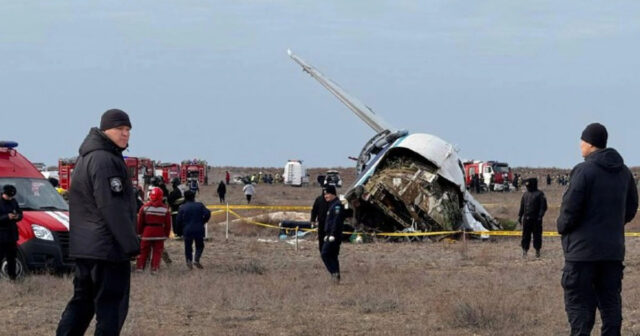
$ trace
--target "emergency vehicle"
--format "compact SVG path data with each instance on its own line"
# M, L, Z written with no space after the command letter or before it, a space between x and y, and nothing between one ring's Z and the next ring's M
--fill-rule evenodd
M21 155L16 149L18 143L10 141L0 141L0 187L9 184L14 185L17 190L16 199L23 212L23 219L17 223L19 235L16 268L17 275L21 276L34 269L44 269L56 271L70 270L74 265L73 261L69 256L69 220L68 205L60 195L28 159ZM1 260L0 271L3 276L7 277L7 267L6 260Z
M71 183L71 178L73 170L75 167L75 163L77 159L76 157L72 158L65 158L59 159L58 164L58 176L60 189L61 188L65 190L69 190Z
M507 163L494 161L481 161L476 160L464 162L465 181L468 188L471 186L471 179L474 174L478 174L480 178L480 182L485 184L490 191L510 191L510 184L513 180L513 177L511 169Z
M162 177L166 184L171 183L172 179L176 178L180 178L181 172L180 165L175 163L161 163L156 165L155 176L162 176Z
M283 177L284 179L284 184L288 185L297 186L301 186L309 183L309 176L306 172L306 170L302 163L302 160L292 159L285 164Z
M124 157L125 164L127 168L129 176L131 180L134 187L143 187L149 183L150 178L154 176L155 169L154 168L154 161L148 158L140 157L142 158L134 157Z
M207 168L208 166L206 161L194 159L195 160L185 160L181 162L180 172L180 176L181 182L186 184L189 180L193 179L197 180L199 184L207 185L208 183Z

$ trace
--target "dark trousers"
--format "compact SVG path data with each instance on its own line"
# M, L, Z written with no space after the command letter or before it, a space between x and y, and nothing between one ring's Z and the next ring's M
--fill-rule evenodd
M621 261L573 262L565 261L561 282L564 290L565 308L571 328L571 335L590 335L594 324L596 308L600 309L600 314L602 321L601 335L620 335L622 319L621 308L621 295L623 271L624 267Z
M318 232L317 230L318 236L318 240L319 250L321 254L322 252L323 246L324 244L325 232L319 228L318 227Z
M223 204L225 203L225 194L221 193L219 193L219 195L220 203Z
M251 201L252 197L252 195L247 194L246 196L245 194L247 201L248 205Z
M185 255L187 263L191 263L193 259L195 262L199 262L203 252L204 248L204 238L201 237L197 238L188 237L184 237ZM192 245L195 240L195 259L193 255Z
M338 258L340 247L340 243L336 242L325 242L322 247L321 256L324 263L329 273L333 274L340 273L340 267Z
M542 222L535 220L523 220L523 228L521 244L523 250L529 250L531 238L533 234L533 246L535 250L540 250L542 245Z
M63 313L57 329L57 335L84 335L95 313L96 321L95 335L118 335L125 321L128 312L131 268L129 261L111 262L99 260L77 259L74 278L74 294Z
M17 246L16 241L12 241L10 242L0 242L0 263L5 257L7 262L7 274L11 280L16 280L16 268Z

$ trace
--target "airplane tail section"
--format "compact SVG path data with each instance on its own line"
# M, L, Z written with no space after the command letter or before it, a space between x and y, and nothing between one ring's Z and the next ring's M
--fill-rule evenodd
M377 115L367 106L356 98L350 95L334 82L325 76L312 66L307 63L289 50L287 51L288 55L297 63L302 67L304 71L308 73L342 102L377 133L387 130L394 131L397 130L388 124L382 118Z

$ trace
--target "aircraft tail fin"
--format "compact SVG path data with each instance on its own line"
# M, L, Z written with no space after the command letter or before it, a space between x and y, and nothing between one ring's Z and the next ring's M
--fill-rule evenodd
M395 129L388 124L381 117L377 115L366 105L356 98L350 95L337 84L330 79L326 77L315 68L307 63L289 50L287 50L289 56L302 67L303 71L307 72L323 86L335 96L369 126L377 133L387 130L394 131Z

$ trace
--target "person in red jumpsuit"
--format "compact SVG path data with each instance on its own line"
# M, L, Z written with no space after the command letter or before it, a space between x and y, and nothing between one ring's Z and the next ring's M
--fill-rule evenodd
M137 231L141 238L141 252L137 260L137 271L143 271L149 254L152 250L151 263L151 271L154 272L158 271L164 245L164 241L169 235L171 228L171 214L168 208L163 202L163 192L160 188L156 187L150 191L150 200L142 206L138 214L137 225Z

